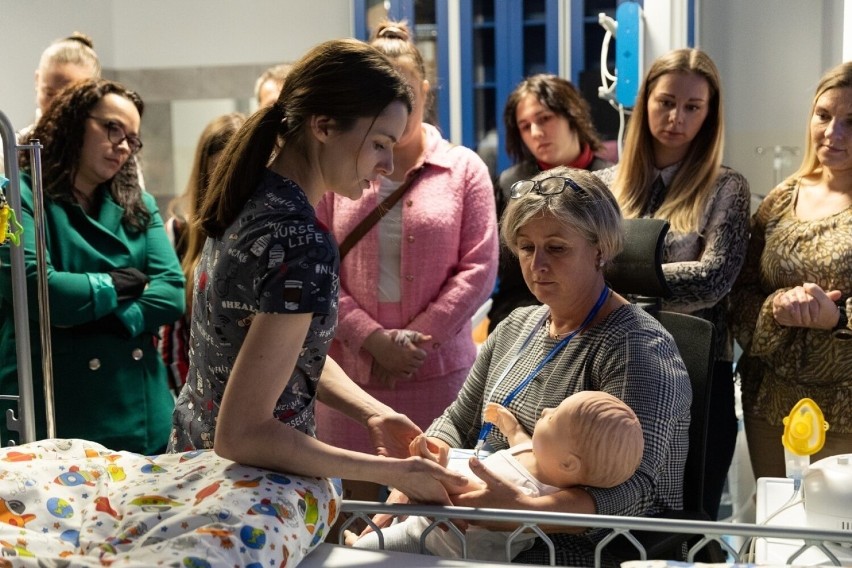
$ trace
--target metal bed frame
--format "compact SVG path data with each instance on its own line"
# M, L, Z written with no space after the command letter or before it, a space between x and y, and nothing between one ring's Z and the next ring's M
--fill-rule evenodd
M818 548L834 566L843 565L829 546L838 544L852 548L852 532L848 531L773 526L744 523L732 523L598 515L587 515L531 511L390 504L344 500L340 513L352 515L342 524L338 545L342 546L343 530L360 519L376 531L377 527L369 516L383 512L395 516L416 515L428 517L434 521L422 535L420 541L421 551L425 551L425 540L428 532L442 527L459 537L466 555L466 546L463 533L452 523L451 519L502 521L519 525L509 538L509 543L520 534L531 531L544 540L550 551L550 565L555 565L555 550L552 542L538 525L613 529L611 533L599 542L595 551L595 568L601 567L603 550L618 536L623 535L636 549L639 560L648 560L645 549L630 531L643 531L692 534L701 537L687 552L687 562L694 562L698 553L712 542L718 543L734 562L753 562L747 557L749 540L753 538L771 538L805 541L785 562L792 565L809 548ZM746 543L739 551L734 549L724 537L744 537ZM508 541L505 553L510 554ZM355 554L359 550L349 549ZM305 560L309 565L310 556Z

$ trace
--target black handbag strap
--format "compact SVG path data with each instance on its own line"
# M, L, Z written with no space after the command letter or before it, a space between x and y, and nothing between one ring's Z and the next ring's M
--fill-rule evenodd
M388 212L392 209L414 182L424 168L422 166L411 173L407 179L394 191L383 200L350 232L339 246L340 257L341 262L346 255L369 230Z

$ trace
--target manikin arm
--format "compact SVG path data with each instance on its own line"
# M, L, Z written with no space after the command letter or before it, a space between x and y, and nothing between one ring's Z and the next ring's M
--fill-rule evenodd
M501 405L493 402L487 404L484 411L484 421L494 424L507 439L509 446L513 447L520 444L530 442L532 438L524 429L512 413Z

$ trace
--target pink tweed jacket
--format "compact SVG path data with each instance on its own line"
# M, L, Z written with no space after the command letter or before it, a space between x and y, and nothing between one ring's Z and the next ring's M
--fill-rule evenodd
M487 168L476 153L465 147L453 145L443 139L435 127L424 123L427 136L424 169L396 206L402 208L403 238L401 256L401 306L409 328L432 336L428 357L414 379L425 380L470 367L477 353L471 335L471 317L492 292L497 272L498 244L493 188ZM341 266L339 321L334 342L329 353L353 379L365 385L369 382L372 359L362 345L367 336L384 326L376 320L379 267L378 227L374 226L349 252ZM329 192L317 206L317 218L329 227L339 243L378 204L377 187L372 187L356 202Z

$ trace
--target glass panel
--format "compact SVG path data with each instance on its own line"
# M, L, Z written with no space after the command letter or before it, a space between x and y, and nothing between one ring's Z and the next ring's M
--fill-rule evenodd
M495 18L495 13L494 0L474 0L473 7L473 20L475 24L484 23L493 23Z
M434 25L436 22L436 15L435 0L415 0L414 8L415 18L415 24L418 26L422 24L430 24Z
M488 132L496 128L495 117L496 117L495 90L493 87L486 87L475 89L475 99L474 103L475 109L475 138L477 142L483 139Z
M602 12L606 12L609 16L614 17L616 6L616 0L585 0L584 14L586 18L590 18L596 21L599 13Z
M544 20L546 17L546 6L544 0L524 0L523 7L523 20Z
M523 72L525 77L535 74L546 72L546 30L545 26L542 22L541 24L529 25L524 25L524 67Z
M367 0L367 9L366 20L368 28L366 36L367 38L371 37L378 24L383 20L388 18L388 6L385 0Z
M476 84L491 83L495 82L495 31L493 27L475 29L474 34L474 81Z
M424 114L424 120L429 123L438 125L440 121L436 101L437 89L442 88L438 83L438 32L436 22L435 0L416 0L414 7L415 24L414 29L414 40L423 58L426 69L426 78L432 87L429 102Z

